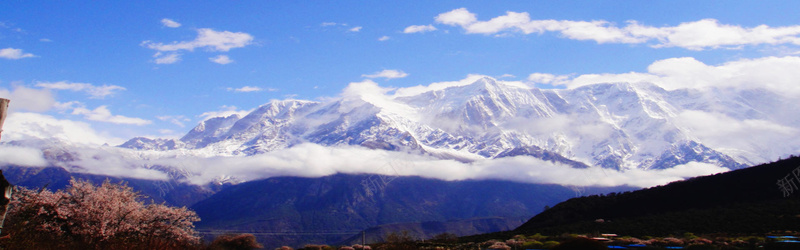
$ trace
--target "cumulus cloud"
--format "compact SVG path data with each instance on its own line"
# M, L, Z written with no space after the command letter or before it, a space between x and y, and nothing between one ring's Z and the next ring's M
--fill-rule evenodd
M151 124L153 122L151 121L139 118L135 118L118 115L112 115L110 111L105 105L97 107L93 110L88 109L84 107L78 107L73 109L72 115L83 115L85 119L93 121L107 122L116 124L143 125Z
M142 42L141 45L154 50L159 51L152 57L156 57L155 63L160 64L170 64L178 62L181 56L176 51L193 51L198 48L204 48L210 51L219 51L226 52L231 49L244 47L251 44L254 39L252 35L242 32L218 31L207 28L197 29L197 37L190 41L174 42L167 44L158 42L146 41ZM219 56L211 59L214 62L224 64L232 62L227 56ZM164 52L172 52L170 53L162 53Z
M79 164L85 171L124 174L129 174L125 170L138 169L142 171L149 171L144 166L165 166L185 170L189 174L188 181L195 184L205 184L221 176L229 176L246 181L281 176L320 177L338 173L353 174L369 174L417 176L447 180L467 180L496 179L530 183L545 183L580 186L607 186L630 185L640 187L659 185L695 176L712 174L727 171L727 169L709 164L694 162L663 170L632 170L620 171L596 168L579 169L526 156L480 160L468 163L432 158L428 156L381 150L375 150L354 146L337 146L331 147L308 143L304 143L288 148L251 156L224 156L207 157L191 152L164 152L148 151L135 154L123 153L129 149L109 148L82 150ZM139 178L163 178L163 173L152 171L139 174ZM109 171L106 166L114 166Z
M434 26L430 25L411 25L413 26L406 27L403 32L407 34L414 33L421 33L433 31L437 30Z
M4 145L0 145L0 165L12 165L30 167L44 167L48 165L42 154L41 150L33 148L14 146Z
M181 60L180 55L181 54L175 53L167 53L165 54L160 52L156 52L153 57L157 58L153 61L157 64L171 64L179 62Z
M222 105L217 111L213 111L205 112L199 115L198 117L202 118L202 120L206 120L211 118L220 117L227 117L233 115L238 115L241 117L243 117L253 111L251 110L240 110L235 106Z
M435 18L436 22L441 23L447 25L456 25L464 27L476 22L477 22L477 18L475 14L470 12L465 8L460 8L444 13L439 14Z
M341 96L342 100L342 104L339 108L341 113L346 113L355 108L361 106L365 102L369 103L382 109L381 113L386 114L398 114L409 119L416 119L419 115L415 109L403 103L395 101L393 97L386 94L394 89L390 88L384 88L380 86L372 80L366 80L361 82L352 82L343 90Z
M563 75L558 76L538 73L532 74L528 79L532 81L556 85L564 85L570 88L599 83L618 82L651 82L669 90L688 88L701 88L714 87L744 89L751 89L762 88L790 95L800 95L800 85L796 84L796 79L800 79L800 71L796 70L800 67L800 57L794 56L768 57L752 59L744 59L723 63L719 65L708 65L692 57L672 58L657 61L648 66L647 72L633 72L618 74L585 74L574 77Z
M383 36L377 39L380 41L386 41L390 39L390 37L388 36Z
M87 83L77 83L65 81L60 81L58 82L37 82L36 86L48 89L63 90L68 90L73 91L84 92L90 96L90 98L94 98L101 99L114 94L118 91L126 90L126 88L120 86L112 85L107 85L97 86Z
M516 76L512 74L503 74L497 77L498 78L515 78Z
M35 57L36 56L30 53L24 53L21 49L7 48L3 48L5 49L0 49L0 58L10 59L15 60L25 58Z
M355 26L357 27L354 27L348 30L348 31L353 32L357 32L362 31L360 30L364 27L360 26Z
M159 180L164 180L168 179L168 174L158 170L152 169L147 158L135 153L128 149L106 146L97 147L81 146L74 146L66 150L73 156L73 160L65 162L53 162L52 164L62 167L72 172L87 173L91 174L113 176L125 178L129 178ZM54 150L65 150L65 149L51 149Z
M602 20L584 21L560 20L533 20L528 12L515 12L509 11L504 15L492 18L487 21L479 21L476 15L465 8L460 8L435 16L435 22L442 24L461 27L469 34L499 35L513 33L529 34L534 33L541 34L547 32L555 32L565 38L577 40L590 40L600 43L621 43L630 44L649 43L653 48L678 47L694 50L725 48L737 48L741 46L766 44L773 45L783 44L800 45L800 25L777 27L762 25L754 27L743 27L735 25L721 24L716 19L704 19L696 21L682 23L676 26L670 26L658 27L643 25L635 21L628 21L625 26L619 26L614 23Z
M724 152L730 152L734 155L739 155L745 152L752 152L745 157L763 162L773 159L763 159L762 155L781 155L794 151L791 147L796 147L800 138L800 133L798 129L777 123L773 121L760 119L736 119L721 113L696 110L686 110L677 115L676 120L679 124L690 130L706 145Z
M227 55L220 55L215 57L209 58L209 60L215 63L222 64L224 65L227 64L234 62L234 61L230 59Z
M480 79L489 76L477 74L469 74L466 78L461 80L455 81L450 81L438 82L432 83L426 86L420 85L409 87L399 89L395 91L395 96L411 96L431 91L440 90L450 87L463 86L471 84Z
M240 92L256 92L263 91L264 89L254 86L242 86L244 87L236 88L227 88L227 91Z
M181 24L177 22L167 18L165 18L161 20L161 22L163 25L163 26L171 28L177 28L181 26Z
M527 80L530 82L535 83L547 84L556 85L563 84L567 79L568 81L569 77L565 75L555 75L547 73L533 73L528 76Z
M118 144L124 141L123 139L111 137L97 132L87 123L69 120L57 119L51 116L35 113L20 112L10 113L4 124L3 139L5 141L36 139L55 139L79 144L100 145L107 143L112 144Z
M407 76L408 76L408 74L400 70L390 70L386 69L388 70L383 70L379 72L376 72L372 74L363 74L362 77L369 78L384 78L388 79L403 78Z
M10 113L18 110L37 112L42 112L52 109L56 104L55 99L49 89L34 89L19 85L15 87L11 90L0 88L0 98L5 98L11 100L12 102L9 106Z

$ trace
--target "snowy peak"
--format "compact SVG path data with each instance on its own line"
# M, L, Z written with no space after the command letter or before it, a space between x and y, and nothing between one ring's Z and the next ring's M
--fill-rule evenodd
M417 107L424 113L433 118L448 123L456 122L466 127L477 127L483 130L495 127L509 119L520 117L529 118L550 116L554 111L554 107L548 103L545 96L540 90L511 85L499 82L491 78L486 77L480 79L469 85L451 87L441 90L429 92L413 97L407 97L400 100Z
M122 146L152 150L195 149L219 155L251 155L269 152L307 142L328 146L355 145L376 149L404 151L460 161L525 155L576 167L596 166L615 169L661 169L694 162L702 162L735 169L758 161L767 151L755 148L730 149L721 139L698 133L707 127L691 119L712 117L725 122L741 122L746 125L749 119L762 119L755 123L776 121L782 126L800 129L790 121L796 121L797 111L775 110L776 94L762 91L738 92L693 89L667 90L650 83L613 83L589 85L573 89L544 90L484 77L467 84L461 84L413 95L391 96L374 83L355 84L338 99L321 102L291 100L270 102L256 109L244 117L234 116L213 118L203 122L178 141L134 139Z
M238 115L234 114L226 117L216 117L208 119L202 122L179 140L189 144L204 144L203 141L207 141L212 138L217 138L228 132L235 122L239 121L242 118Z
M120 145L120 147L127 148L143 150L172 150L184 147L186 144L179 140L169 139L152 139L141 137L136 137Z

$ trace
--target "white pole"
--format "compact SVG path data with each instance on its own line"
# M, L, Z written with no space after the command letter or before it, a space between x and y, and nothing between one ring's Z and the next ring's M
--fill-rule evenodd
M0 99L0 137L2 133L2 128L6 117L7 115L7 111L10 101L9 99L1 98Z
M0 230L2 230L7 211L8 211L8 206L11 198L13 187L5 178L2 173L2 170L0 170L0 185L3 190L0 190L4 194L0 198L0 209L2 209L2 217L0 217ZM0 98L0 135L2 134L2 130L3 124L7 115L7 111L10 101L10 99Z

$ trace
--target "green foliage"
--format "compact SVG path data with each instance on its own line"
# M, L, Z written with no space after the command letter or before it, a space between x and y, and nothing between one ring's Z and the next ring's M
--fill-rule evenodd
M544 246L544 244L543 243L539 241L534 240L532 241L528 241L522 244L522 248L529 249L534 249L543 248Z
M552 249L560 244L560 242L556 241L545 241L543 244L543 248L548 249Z
M538 241L542 241L548 238L547 236L543 236L541 233L537 233L535 234L527 237L530 239L532 239Z

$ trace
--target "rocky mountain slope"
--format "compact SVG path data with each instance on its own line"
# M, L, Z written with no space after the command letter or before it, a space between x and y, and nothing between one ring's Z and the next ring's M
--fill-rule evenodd
M236 115L207 119L178 140L135 138L121 145L126 148L153 150L192 149L215 155L254 155L309 142L326 146L357 145L370 148L409 152L462 161L502 157L523 154L576 166L598 166L614 169L662 169L692 162L702 162L733 169L774 158L776 153L785 154L796 148L778 150L755 144L729 147L704 134L697 125L701 118L712 116L746 122L767 122L792 128L797 127L796 118L786 117L786 109L776 106L789 101L779 94L758 90L739 91L719 89L698 90L686 89L668 91L649 83L614 83L589 85L574 89L537 89L484 77L466 85L449 87L417 94L367 95L346 96L326 102L292 100L272 101L241 117Z

